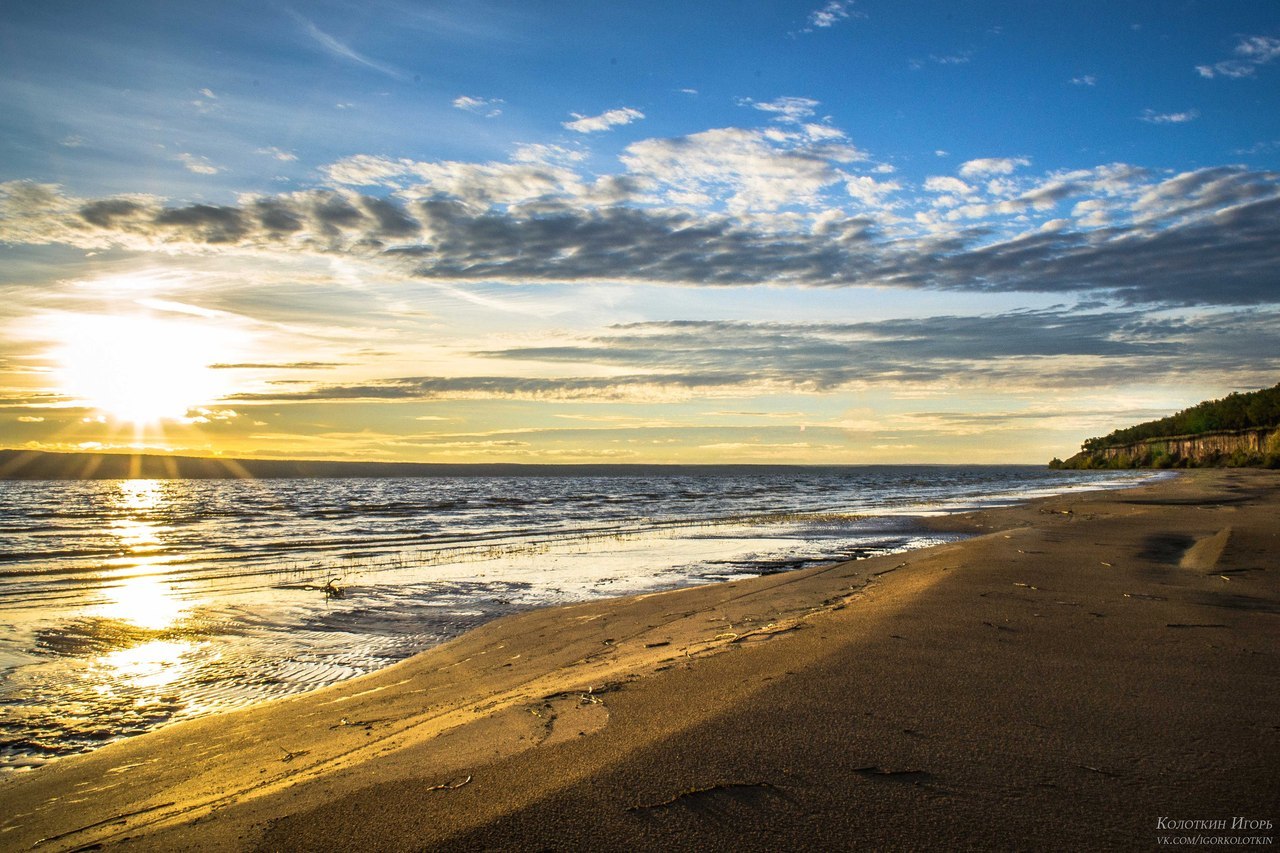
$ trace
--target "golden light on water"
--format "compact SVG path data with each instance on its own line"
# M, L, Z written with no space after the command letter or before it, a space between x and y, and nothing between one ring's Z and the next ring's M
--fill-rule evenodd
M127 480L119 482L119 494L116 502L121 508L138 511L156 509L163 505L165 501L163 485L159 480Z
M180 680L187 674L185 660L187 654L193 647L190 642L159 639L100 656L98 662L110 676L99 689L108 690L113 686L126 686L133 689L160 688Z
M99 615L128 622L140 628L151 630L162 630L174 625L188 608L175 594L170 585L161 578L149 575L126 577L122 582L104 590L108 600L98 610Z
M163 526L134 516L163 508L166 501L163 483L155 480L125 480L118 484L119 491L114 504L127 515L112 521L111 530L125 554L106 562L115 567L108 577L117 576L119 581L104 588L107 601L98 610L100 615L130 623L140 628L151 630L162 630L175 624L188 607L175 592L166 576L166 566L172 556L148 553L163 548Z
M112 521L112 533L124 548L134 553L143 552L161 546L157 527L147 522L128 519Z
M60 342L54 354L61 392L114 419L141 425L182 418L190 408L213 402L228 391L226 372L210 367L215 363L234 360L236 339L227 329L193 319L166 318L148 315L62 315L54 323L53 334Z

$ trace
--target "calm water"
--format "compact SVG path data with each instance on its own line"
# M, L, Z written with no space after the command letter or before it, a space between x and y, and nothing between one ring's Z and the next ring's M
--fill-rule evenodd
M1069 490L1128 485L1148 475L1132 472L1054 472L1030 467L891 467L730 469L634 477L601 468L600 476L228 481L167 480L0 482L0 770L28 768L181 719L313 688L372 671L516 609L747 576L924 546L946 540L919 528L916 517ZM343 590L341 598L324 594L328 580Z

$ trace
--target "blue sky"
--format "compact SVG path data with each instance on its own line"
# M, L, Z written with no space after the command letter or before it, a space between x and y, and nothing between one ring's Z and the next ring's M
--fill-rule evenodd
M0 421L5 445L48 449L150 447L201 453L488 461L1042 461L1093 434L1241 388L1274 383L1280 371L1280 180L1280 11L1274 3L832 3L218 3L8 3L0 29L0 320Z

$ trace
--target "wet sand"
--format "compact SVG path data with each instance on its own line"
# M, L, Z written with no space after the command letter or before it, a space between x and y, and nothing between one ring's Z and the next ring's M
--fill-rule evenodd
M386 670L308 694L179 724L0 783L0 849L268 850L567 849L1146 849L1158 846L1159 820L1280 819L1280 473L1262 471L1196 472L1138 489L1064 496L938 522L979 535L961 543L899 555L716 585L523 613L497 621Z

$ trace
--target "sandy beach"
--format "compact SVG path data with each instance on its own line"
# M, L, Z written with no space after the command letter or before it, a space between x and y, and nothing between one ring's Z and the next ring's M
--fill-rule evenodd
M1197 471L1135 489L1077 494L938 520L940 526L977 535L958 544L748 580L522 613L498 620L393 667L305 695L179 724L0 782L2 849L274 850L565 849L645 850L908 849L1150 849L1168 838L1280 836L1280 474L1266 471ZM1184 821L1220 821L1226 829L1174 830Z

